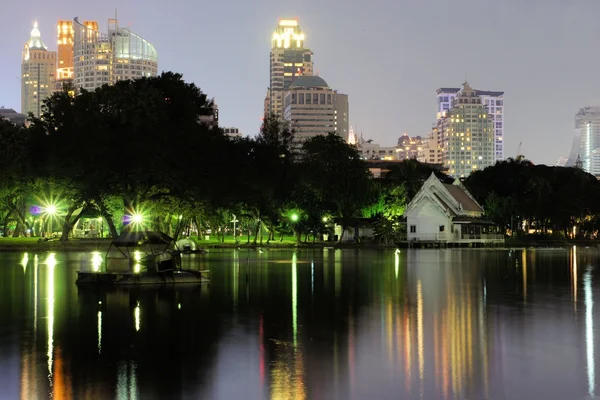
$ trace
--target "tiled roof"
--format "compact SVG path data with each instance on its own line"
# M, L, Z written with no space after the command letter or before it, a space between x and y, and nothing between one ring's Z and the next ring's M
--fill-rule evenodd
M483 212L483 209L459 186L451 184L443 184L444 186L456 201L462 205L462 209L466 211L479 212Z

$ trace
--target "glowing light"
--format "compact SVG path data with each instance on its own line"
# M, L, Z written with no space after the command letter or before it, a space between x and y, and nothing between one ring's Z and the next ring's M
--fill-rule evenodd
M97 342L98 354L101 354L102 344L102 311L98 311L97 316L97 332L98 340Z
M93 252L92 255L92 269L95 273L96 272L100 271L100 268L102 264L102 257L99 252Z
M50 215L55 215L57 211L57 209L56 205L52 204L50 204L45 207L45 213L49 214Z
M588 394L592 397L595 396L595 370L594 347L593 307L592 278L590 269L585 274L583 280L584 286L586 313L585 324L586 332L585 336L586 344L587 366Z
M57 263L55 257L55 253L50 253L46 260L46 264L48 267L47 286L46 291L47 289L47 359L48 377L51 385L52 385L53 367L53 355L54 351L53 340L54 310L55 296L54 298L55 290L55 281L54 277L55 267Z
M298 214L294 213L295 214L292 214L290 218L293 222L297 222L299 218Z
M419 279L417 286L417 328L418 352L419 374L421 386L421 395L423 392L424 370L424 347L423 324L423 304L422 285Z
M181 310L181 303L178 303L178 309Z
M328 220L328 219L326 216L322 218L323 223L324 222L327 222Z
M28 253L24 253L23 257L20 264L23 268L24 272L26 272L26 270L28 262Z
M143 221L143 216L140 214L133 214L131 217L132 222L139 224L140 223Z
M140 330L140 324L141 318L140 314L141 314L139 302L138 302L134 310L134 314L135 330L138 331Z
M395 276L396 280L398 279L399 271L399 267L400 259L399 254L397 251L395 254Z
M134 265L133 272L137 274L138 273L140 273L141 269L141 264L137 263L135 264Z
M295 347L297 344L297 256L295 252L292 257L292 308L293 322L292 320L293 328L293 343Z

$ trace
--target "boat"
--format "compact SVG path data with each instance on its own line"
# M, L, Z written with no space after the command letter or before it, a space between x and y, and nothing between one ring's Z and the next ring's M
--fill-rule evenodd
M77 271L76 284L87 285L131 286L146 285L163 285L207 283L211 280L207 276L209 272L181 268L181 253L174 249L174 239L162 232L156 231L125 231L112 241L105 258L104 270L82 271Z

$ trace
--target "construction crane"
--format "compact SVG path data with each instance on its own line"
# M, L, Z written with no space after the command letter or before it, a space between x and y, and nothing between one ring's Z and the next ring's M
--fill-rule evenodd
M521 153L522 147L522 142L520 142L518 148L517 154L515 160L516 161L520 161L524 159L524 155Z

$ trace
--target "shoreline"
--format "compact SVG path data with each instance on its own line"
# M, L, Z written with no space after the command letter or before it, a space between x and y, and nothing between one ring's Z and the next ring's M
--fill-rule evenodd
M311 243L272 243L254 244L242 243L238 244L230 243L213 243L205 244L198 242L198 249L255 249L259 248L278 249L316 249L320 248L339 249L393 249L398 248L407 249L403 244L355 243L342 243L338 244L329 242ZM12 243L8 241L4 242L0 238L0 252L38 251L42 252L47 251L75 252L88 251L108 251L111 241L107 239L93 240L75 240L64 243L59 241L39 242L35 241L29 242L16 241ZM523 248L567 248L575 246L600 248L600 241L583 240L567 241L562 240L531 241L516 238L507 240L503 245L477 247L481 250L493 250ZM474 247L461 247L465 248L476 248Z

